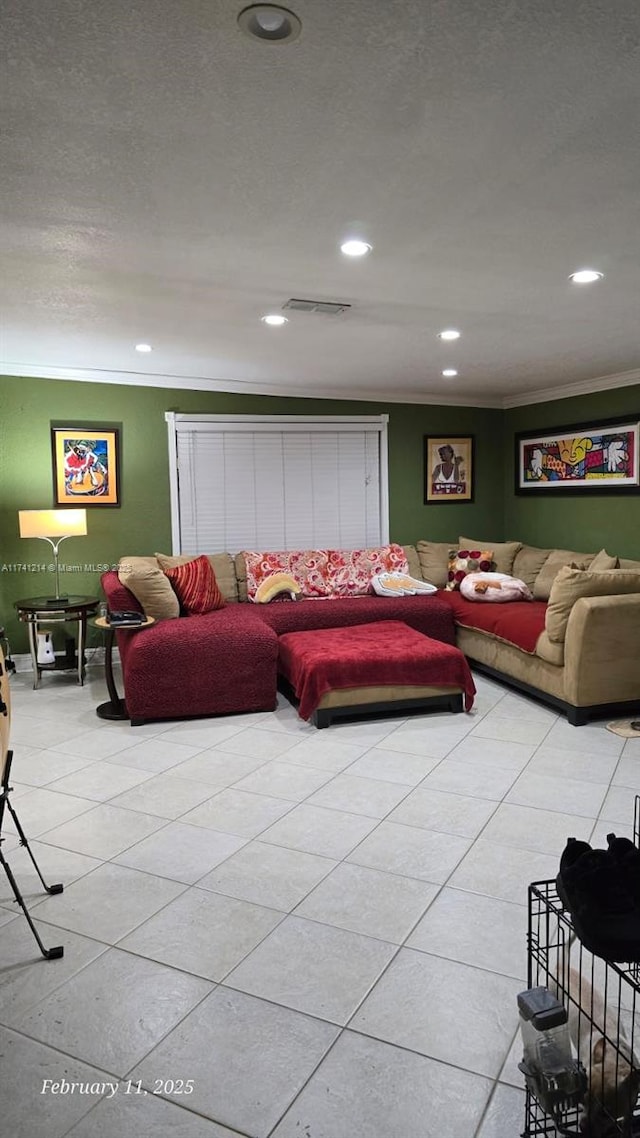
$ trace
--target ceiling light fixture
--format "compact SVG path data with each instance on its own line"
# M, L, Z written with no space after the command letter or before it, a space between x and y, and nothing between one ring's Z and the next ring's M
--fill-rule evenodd
M569 278L573 283L580 284L584 284L593 283L602 279L604 275L602 272L590 269L583 269L570 274Z
M461 334L458 330L452 329L446 329L438 333L438 338L444 341L453 341L459 339Z
M151 345L147 343L139 343L135 345L135 350L141 353L148 353L153 350Z
M442 376L449 378L457 377L458 373L456 369L449 368L442 371Z
M340 249L343 254L350 257L361 257L366 255L371 252L372 248L370 244L359 239L350 239L341 244Z
M288 322L289 319L279 314L267 314L261 318L262 322L270 326L282 326Z
M292 12L278 5L270 4L254 4L241 11L237 19L238 25L245 34L266 42L278 43L289 42L297 38L301 31L301 23L298 17Z

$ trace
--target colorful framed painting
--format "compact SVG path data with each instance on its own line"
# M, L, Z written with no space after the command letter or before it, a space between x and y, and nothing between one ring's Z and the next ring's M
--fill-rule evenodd
M119 473L120 453L120 431L115 427L104 428L95 424L83 424L79 426L51 426L51 435L53 462L54 506L107 506L116 507L120 505Z
M424 500L425 504L449 502L473 502L474 476L474 436L454 437L447 436L443 437L425 436L424 441Z
M517 494L574 494L582 492L607 494L624 493L638 493L640 489L640 421L621 419L574 425L536 432L523 432L516 435L516 467L515 490Z

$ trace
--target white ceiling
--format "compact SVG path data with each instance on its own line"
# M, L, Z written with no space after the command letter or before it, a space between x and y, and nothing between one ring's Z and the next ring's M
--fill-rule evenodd
M298 41L277 45L249 39L236 26L239 0L4 0L1 32L5 50L2 152L3 330L0 371L279 394L467 402L499 406L569 392L640 381L640 131L640 3L628 0L290 0L303 25ZM294 313L283 330L265 328L259 318L291 297L337 300L352 304L349 314L333 317ZM373 243L373 253L362 262L346 259L338 242L355 233ZM587 265L607 274L597 286L574 286L567 274ZM444 345L435 334L450 325L464 333L456 345ZM141 339L155 346L147 357L133 350ZM445 365L460 369L456 380L440 377Z

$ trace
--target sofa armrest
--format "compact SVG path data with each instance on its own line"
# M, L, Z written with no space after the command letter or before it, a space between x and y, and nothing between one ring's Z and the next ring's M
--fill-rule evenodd
M636 700L640 701L640 593L634 594L580 598L573 606L568 620L565 644L565 698L569 703L579 706Z

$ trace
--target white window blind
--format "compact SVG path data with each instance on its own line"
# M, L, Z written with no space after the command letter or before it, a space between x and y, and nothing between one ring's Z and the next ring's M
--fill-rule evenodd
M173 552L193 553L255 549L269 550L323 547L354 548L378 545L388 540L387 439L387 416L330 418L300 417L189 416L167 413L171 469Z

